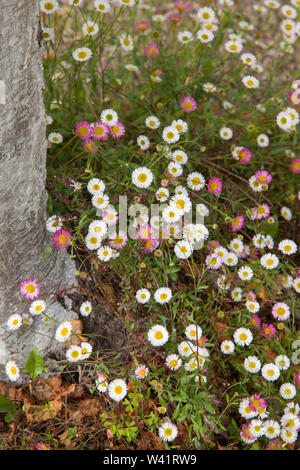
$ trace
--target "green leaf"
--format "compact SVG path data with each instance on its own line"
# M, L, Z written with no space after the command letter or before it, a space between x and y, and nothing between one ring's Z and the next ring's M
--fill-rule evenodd
M16 405L10 402L10 400L3 395L0 394L0 413L6 413L6 415L4 418L5 422L9 424L13 421L13 419L17 413L18 409Z
M43 256L45 260L46 259L47 259L51 253L52 251L53 246L52 248L52 246L48 246L45 251Z
M31 379L34 380L37 376L43 372L44 368L44 361L39 351L35 346L29 355L25 365L25 370L31 375Z

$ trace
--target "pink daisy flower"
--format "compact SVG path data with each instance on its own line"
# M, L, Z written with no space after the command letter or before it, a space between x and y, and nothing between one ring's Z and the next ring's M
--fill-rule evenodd
M29 300L32 300L38 298L40 292L40 288L38 283L34 280L30 279L28 280L24 280L20 285L20 292L22 296Z
M159 55L159 51L158 47L156 43L153 43L151 44L145 48L145 52L146 56L151 58L156 56Z
M93 124L93 136L95 140L103 140L103 141L107 140L109 133L110 129L109 126L108 126L100 121L98 121Z
M297 91L289 92L288 95L288 99L291 103L295 105L299 105L300 103L300 95L299 90L295 90Z
M271 211L269 206L266 204L260 204L256 209L256 219L258 220L265 219L269 217Z
M175 4L175 8L177 8L180 12L187 11L190 9L190 4L183 1L176 1Z
M246 163L250 162L252 156L250 150L246 148L242 148L238 155L239 161L243 164L248 164Z
M253 327L260 328L261 324L261 320L260 317L255 314L251 316L250 321L250 322Z
M291 162L290 167L290 169L292 173L300 173L300 159L295 159Z
M137 379L142 380L146 377L147 377L148 373L149 373L149 369L144 365L139 365L135 370L135 374Z
M271 183L272 179L272 177L270 173L269 173L265 170L258 170L254 175L255 178L258 183L268 185Z
M248 291L246 294L246 299L250 301L255 301L256 299L256 294L252 291Z
M260 394L255 394L249 397L249 407L251 411L256 411L259 409L265 409L266 407L266 403L264 399L260 397Z
M300 386L300 372L299 370L296 374L295 382L296 386Z
M93 133L93 130L90 124L86 121L81 121L77 123L75 131L78 137L83 140L90 138Z
M231 226L232 232L235 232L239 231L243 227L245 219L244 216L240 215L237 215L233 221L232 220Z
M208 182L208 191L212 194L217 195L221 193L222 191L222 182L219 178L215 177L212 177Z
M92 139L86 139L84 142L84 147L87 152L92 153L96 153L98 149L96 144L95 143Z
M250 250L249 256L253 259L257 259L259 255L259 249L258 249L255 247L251 247Z
M52 240L56 247L57 246L59 248L68 247L70 244L70 237L71 237L70 233L62 229L60 230L59 230L53 235Z
M276 331L275 327L271 324L263 324L262 329L262 335L267 338L269 337L273 337L276 333Z
M36 444L36 449L39 450L51 450L44 442L40 442Z
M193 111L197 108L197 104L195 100L191 97L189 96L185 96L187 97L182 98L180 102L180 104L182 108L185 112L189 113Z
M178 24L181 20L181 16L176 14L170 14L168 17L169 20L174 24Z
M221 246L220 242L218 241L212 241L208 243L207 247L210 252L214 251L217 247Z
M110 206L109 207L104 209L102 212L102 218L105 223L110 226L115 224L119 218L117 210L114 207Z
M237 254L238 257L244 259L245 259L249 256L250 256L251 251L249 245L245 244L244 243L242 250L238 253Z
M206 257L205 262L208 269L211 269L216 270L220 268L222 264L222 258L213 254L211 254Z
M150 23L147 21L142 21L135 23L135 30L139 32L143 32L143 33L149 29L150 27Z
M144 249L144 253L152 253L159 245L159 241L156 239L150 238L146 241L145 242Z
M275 439L271 439L268 444L266 449L269 450L280 450L282 449L282 445L283 443L279 441L281 440Z
M249 424L243 424L240 432L241 436L242 436L247 440L251 442L254 440L255 440L255 436L251 435L250 429L249 428Z
M279 302L275 304L272 309L272 314L275 319L280 320L285 320L289 318L290 316L290 311L289 307L286 303L280 302Z
M115 232L110 235L111 242L110 240L109 245L118 250L119 250L126 246L127 242L128 242L128 238L125 232L120 230L119 233Z
M149 240L152 236L154 232L154 228L147 224L145 225L143 225L137 228L137 232L139 236L139 239L145 241Z
M117 123L110 128L110 132L113 138L121 138L125 133L125 127L122 122L118 121Z

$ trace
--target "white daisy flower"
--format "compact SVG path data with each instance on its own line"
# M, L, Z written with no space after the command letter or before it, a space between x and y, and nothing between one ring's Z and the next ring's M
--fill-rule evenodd
M255 89L259 87L259 82L255 77L248 75L244 77L243 77L242 81L245 86L250 89Z
M56 144L60 144L63 140L63 136L59 133L57 132L53 132L48 135L48 140L52 143Z
M164 208L162 212L162 217L165 222L169 223L173 223L177 222L181 218L182 212L175 207L168 206Z
M80 307L80 311L81 315L86 316L87 316L91 313L92 309L92 305L89 301L85 301L87 302L82 303Z
M241 52L243 48L243 45L241 41L237 40L229 40L231 41L227 41L224 45L225 50L228 52L232 53L237 54Z
M167 303L171 300L172 296L172 290L166 287L161 287L155 291L154 296L155 301L161 304Z
M248 356L244 361L244 366L247 371L254 374L255 373L259 372L261 367L261 363L259 359L255 356Z
M184 240L177 242L174 247L174 251L178 259L185 259L189 258L192 254L193 253L193 249L190 243Z
M182 172L183 174L183 169L181 165L179 163L172 161L171 161L168 166L168 173L172 175L172 176L176 178L177 177L181 176Z
M126 51L130 51L133 50L134 46L132 36L126 33L125 33L121 35L119 39L122 49Z
M89 224L89 226L88 230L89 234L97 237L98 238L103 239L107 233L107 226L105 222L101 220L95 220Z
M16 330L20 328L22 324L22 316L18 314L14 314L10 316L7 321L7 326L9 330Z
M200 43L205 43L205 44L213 41L214 37L214 36L213 32L205 28L201 29L197 32L197 38L202 42Z
M93 21L88 21L88 22L83 24L82 26L82 30L84 35L93 36L97 34L99 30L99 27L96 22L95 24Z
M269 144L269 137L265 134L262 133L257 136L257 143L259 147L264 148L268 146Z
M191 324L187 326L185 330L185 334L187 337L189 339L193 341L197 340L198 338L199 340L202 335L202 329L198 326L194 324Z
M260 310L260 306L258 302L254 301L247 300L245 304L246 307L249 312L254 314L258 312Z
M177 36L177 37L180 42L184 44L191 42L193 40L193 36L191 32L186 30L182 32L179 32Z
M72 52L73 59L76 61L80 62L84 62L88 60L92 57L92 52L90 48L86 47L81 47L83 48L78 48Z
M173 143L177 142L180 138L180 135L176 127L170 126L168 126L163 129L162 137L165 142L169 143Z
M233 342L229 340L223 340L220 346L221 351L225 354L228 355L233 353L235 349L235 346Z
M169 368L172 370L176 370L180 368L182 363L182 361L180 357L178 355L174 354L171 354L166 357L166 361L165 361L168 368Z
M156 191L156 199L161 202L164 202L168 200L169 196L169 192L167 188L161 187Z
M272 420L266 420L265 422L264 420L265 435L267 438L272 439L273 439L279 436L280 432L280 426L276 421Z
M153 175L151 171L148 168L144 167L140 167L136 169L135 169L132 174L132 181L134 185L140 188L146 188L150 186L153 180Z
M44 27L42 29L42 35L45 42L47 42L52 40L53 41L55 36L54 31L52 28L48 28ZM46 122L47 124L51 124L53 122L53 118L51 123L47 122L47 119Z
M182 341L178 346L178 351L181 356L185 357L189 357L193 352L193 344L188 342L189 341Z
M159 427L159 432L158 430L159 436L163 441L172 442L177 436L178 432L177 428L174 424L169 421L167 421Z
M148 289L144 288L143 289L139 289L136 293L136 298L138 302L139 303L144 304L148 302L150 298L150 293Z
M85 238L85 243L87 248L91 250L95 250L99 248L101 246L102 238L93 233L89 233Z
M121 401L126 395L127 393L127 385L125 381L121 379L114 379L108 386L108 394L111 399L117 402Z
M103 14L109 12L111 8L109 1L103 0L94 0L94 6L97 11Z
M149 148L150 144L150 141L147 136L141 135L139 137L138 135L137 142L138 146L143 150L145 150Z
M105 183L101 180L97 178L92 178L89 182L87 186L87 190L91 193L90 194L94 195L100 192L100 193L104 193L105 189Z
M238 287L237 287L233 289L231 293L231 296L234 301L241 301L242 297L242 289Z
M233 336L235 343L240 346L244 346L247 345L247 346L252 342L253 338L253 336L250 330L246 328L238 328L235 332Z
M285 383L281 385L279 392L282 398L286 399L287 400L292 400L296 395L296 389L294 385L290 383Z
M297 416L298 415L300 411L300 405L294 402L289 402L285 408L284 411L285 414L287 414L289 413Z
M296 277L298 278L295 278L292 285L294 289L297 293L300 293L300 277Z
M229 128L228 127L224 127L220 129L219 133L220 137L224 140L229 140L231 139L233 135L233 131Z
M181 165L182 165L186 164L188 160L188 156L187 156L186 152L185 152L181 150L176 150L172 153L172 157L171 158Z
M99 261L108 262L113 256L113 250L107 245L100 247L97 252L98 258L101 260Z
M261 257L260 262L262 266L269 270L274 269L278 266L279 262L279 260L277 256L273 254L269 253L267 253Z
M181 134L187 132L188 128L188 124L184 121L180 119L176 120L173 120L171 124L171 126L176 128L180 135Z
M196 191L198 191L202 189L205 185L205 180L204 176L201 173L195 172L191 173L190 173L187 178L187 184L189 187L190 188Z
M59 4L58 4L57 0L41 0L40 3L40 7L41 11L47 14L51 14L56 12L59 8Z
M92 352L92 345L90 343L86 342L82 342L80 345L81 351L81 358L84 360L89 358Z
M160 126L160 122L158 118L155 116L150 116L146 118L145 122L146 126L152 129L156 129Z
M63 342L69 339L70 336L72 331L72 325L69 321L65 321L60 324L56 330L55 337L55 339L59 342Z
M169 334L165 327L161 325L155 325L150 328L147 335L148 339L148 340L152 345L156 347L164 345L168 340L169 338Z
M80 347L76 345L72 345L69 349L66 350L66 357L69 362L77 362L82 359L81 354L81 347Z
M297 252L297 245L294 241L287 239L280 241L278 248L283 254L291 255Z
M101 210L106 208L109 204L109 197L105 194L104 193L99 191L92 196L92 205L98 209L100 209Z
M19 368L15 362L16 361L10 361L6 364L5 369L6 373L11 381L16 381L18 380L20 376L20 372Z
M297 431L299 427L300 423L300 421L298 417L297 416L290 413L286 413L288 414L283 415L281 419L281 423L282 427Z
M271 363L264 365L261 370L261 373L263 377L264 378L268 381L274 381L278 379L280 375L280 370L275 364Z
M32 302L29 308L29 311L31 315L36 315L40 314L45 311L46 307L46 303L42 300L37 300L33 302Z
M278 355L275 359L275 363L277 367L281 370L287 370L290 366L290 362L289 358L285 355Z
M118 121L119 120L118 115L113 109L106 109L101 112L100 119L104 124L106 124L111 127L115 125Z
M283 441L290 444L294 442L298 439L298 435L297 431L293 431L285 428L281 430L280 436Z
M251 434L257 438L263 436L265 432L264 425L263 421L259 419L252 419L249 426L249 430Z
M248 266L242 266L238 271L238 275L241 280L246 281L250 280L253 276L253 270Z

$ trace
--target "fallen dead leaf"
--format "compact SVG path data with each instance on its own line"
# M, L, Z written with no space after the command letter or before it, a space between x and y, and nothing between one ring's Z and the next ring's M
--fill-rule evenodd
M58 415L62 408L63 404L61 400L53 400L47 403L47 407L39 405L33 405L26 407L25 412L28 424L38 423L41 422L46 421L55 417Z
M84 417L95 417L99 412L103 410L104 406L103 401L99 398L86 398L77 404L73 404L68 406L68 413L70 418L77 422L81 421Z

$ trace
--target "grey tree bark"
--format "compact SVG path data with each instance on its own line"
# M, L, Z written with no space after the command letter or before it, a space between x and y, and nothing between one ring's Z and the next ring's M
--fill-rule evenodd
M19 283L25 279L41 279L47 272L54 261L54 250L48 259L44 259L43 255L47 247L52 244L51 238L45 226L47 193L45 189L46 171L46 157L45 112L42 93L43 86L42 49L40 42L39 0L0 0L0 209L1 213L0 222L0 378L8 380L4 373L4 362L13 359L22 368L30 352L35 345L44 355L58 346L53 337L56 328L55 324L46 324L42 316L35 316L31 328L43 335L34 334L22 328L13 332L8 331L6 324L8 317L14 313L28 313L30 302L21 297L19 290ZM75 268L65 251L59 254L55 266L50 275L42 284L41 293L67 287L75 283ZM76 316L75 312L66 311L53 297L46 299L47 307L47 314L60 322Z

